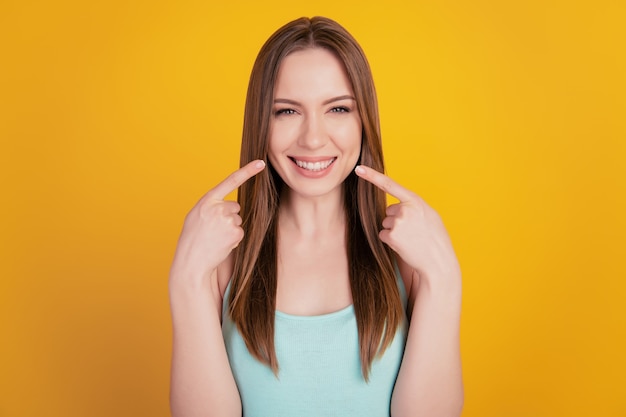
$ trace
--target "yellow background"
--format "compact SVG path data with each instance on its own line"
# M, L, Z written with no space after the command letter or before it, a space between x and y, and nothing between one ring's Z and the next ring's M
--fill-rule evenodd
M466 395L465 417L626 416L626 237L626 4L622 1L473 1L371 2L101 1L3 1L0 10L0 279L0 416L107 416L168 416L168 386L171 331L167 293L168 270L184 215L203 193L237 167L245 91L253 59L264 40L284 22L303 15L326 15L340 21L360 41L371 62L379 94L388 174L424 197L445 219L464 270L462 341Z

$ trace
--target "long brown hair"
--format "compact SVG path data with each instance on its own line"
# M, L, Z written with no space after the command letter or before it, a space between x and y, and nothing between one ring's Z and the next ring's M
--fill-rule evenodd
M362 138L360 163L384 173L382 149L377 100L370 68L364 53L354 38L335 21L321 17L296 19L277 30L262 47L252 69L246 100L240 162L242 166L255 159L267 160L271 112L273 105L275 83L281 62L289 54L298 50L319 47L332 51L343 63L352 86L362 122ZM390 344L404 315L395 276L391 250L377 237L385 215L386 197L382 191L351 173L345 181L343 188L346 213L346 236L350 283L359 339L362 374L367 381L372 361ZM274 344L274 329L277 282L277 225L280 190L285 185L270 165L266 170L251 179L240 187L238 197L246 235L235 251L234 270L229 301L229 312L252 355L278 373L278 365Z

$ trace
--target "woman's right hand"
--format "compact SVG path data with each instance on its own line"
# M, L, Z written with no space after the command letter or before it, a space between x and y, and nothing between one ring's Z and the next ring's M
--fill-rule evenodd
M224 201L225 197L241 185L264 169L265 163L261 160L255 160L234 172L223 181L204 195L186 216L170 272L170 280L192 280L193 283L198 284L222 263L243 238L244 232L241 226L242 220L239 215L240 207L236 201Z

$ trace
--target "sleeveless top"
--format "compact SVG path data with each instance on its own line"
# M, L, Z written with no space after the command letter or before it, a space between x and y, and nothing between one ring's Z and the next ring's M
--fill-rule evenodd
M364 379L362 373L356 320L353 305L332 313L314 316L297 316L275 311L275 346L279 369L278 378L267 365L260 362L250 354L235 324L231 321L228 312L229 283L225 293L222 309L222 331L230 364L240 395L244 417L324 417L328 416L389 417L391 397L403 355L408 327L406 317L400 325L392 342L381 357L376 357L372 363L368 383ZM396 267L397 281L404 311L406 311L407 296L402 279Z

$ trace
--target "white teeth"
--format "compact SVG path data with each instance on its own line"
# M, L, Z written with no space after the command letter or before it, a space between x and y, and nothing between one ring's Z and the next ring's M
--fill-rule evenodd
M335 158L333 158L326 161L316 162L308 162L296 160L294 159L297 165L298 166L304 169L312 171L320 171L325 169L329 166L334 162Z

